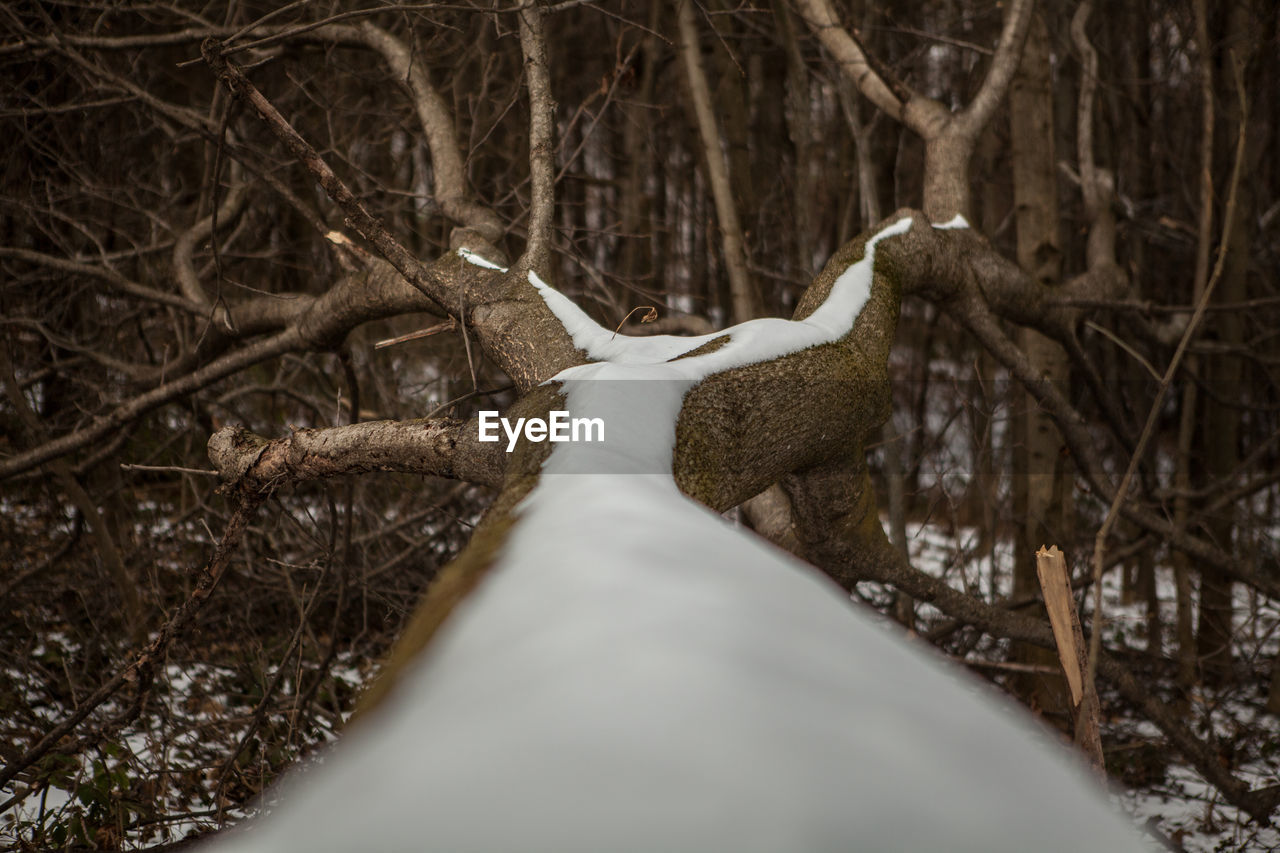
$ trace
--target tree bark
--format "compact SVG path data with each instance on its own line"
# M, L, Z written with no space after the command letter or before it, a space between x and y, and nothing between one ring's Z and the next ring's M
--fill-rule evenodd
M730 289L732 322L737 323L759 316L761 312L759 296L748 270L746 249L733 191L734 186L724 154L722 137L716 119L711 96L701 56L701 48L691 0L677 0L677 19L680 36L680 56L690 94L690 101L702 145L702 153L719 224L723 255Z
M1041 14L1032 17L1018 72L1010 89L1009 102L1018 263L1041 286L1054 290L1061 281L1062 254L1059 224L1054 122L1048 31ZM1036 554L1041 547L1051 543L1071 541L1067 531L1062 529L1063 483L1071 481L1060 463L1062 440L1051 418L1041 409L1032 395L1023 391L1017 419L1019 438L1014 448L1014 476L1022 481L1014 487L1016 531L1012 591L1014 599L1033 594L1039 589ZM1033 329L1019 329L1017 338L1039 380L1064 389L1067 385L1068 361L1062 346ZM1060 678L1027 677L1025 684L1034 705L1054 714L1069 716L1071 705ZM1014 647L1014 658L1032 664L1053 663L1042 648Z

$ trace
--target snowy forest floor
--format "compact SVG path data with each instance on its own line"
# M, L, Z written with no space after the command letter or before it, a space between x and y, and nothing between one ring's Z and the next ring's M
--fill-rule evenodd
M1116 801L1151 838L1157 848L1191 852L1280 850L1280 830L1259 826L1230 804L1168 748L1160 731L1151 723L1138 717L1102 685L1104 751ZM1189 710L1197 735L1212 738L1223 760L1254 788L1280 783L1280 718L1265 711L1272 662L1280 647L1280 610L1271 602L1237 587L1235 660L1238 679L1228 687L1193 694ZM1002 578L992 576L992 556L978 554L982 538L977 530L908 524L908 536L913 565L983 597L1002 586ZM1166 656L1155 660L1147 651L1144 604L1124 602L1121 571L1113 570L1103 578L1104 635L1108 647L1161 686L1169 703L1178 698L1166 639ZM1001 672L982 665L1004 658L1004 644L986 641L966 656L976 674L1002 684ZM1175 622L1176 592L1171 569L1157 569L1157 592L1166 633ZM917 609L924 630L941 615L925 606ZM1085 625L1092 625L1092 595L1082 596ZM996 542L996 563L1009 565L1008 546ZM875 589L868 597L874 602L884 591Z
M31 772L0 792L0 850L165 848L243 817L255 797L289 763L336 736L396 625L375 615L408 606L417 589L363 584L355 601L350 593L322 593L326 568L313 564L276 567L275 584L262 589L264 575L246 571L217 593L222 600L193 633L175 645L141 706L126 691L119 694L35 767L51 783L33 788ZM1167 747L1158 730L1103 690L1103 740L1117 804L1146 830L1154 848L1189 851L1280 850L1280 831L1258 826L1227 804ZM127 657L128 647L109 648L93 625L59 623L37 609L12 611L0 650L0 742L6 764L21 754ZM1270 664L1280 647L1280 613L1272 602L1241 594L1237 603L1236 682L1228 688L1197 693L1189 705L1196 732L1212 739L1225 762L1255 787L1280 783L1280 720L1265 711ZM914 564L986 599L1008 580L992 575L992 550L972 529L918 523L907 530ZM1178 697L1171 660L1147 654L1142 604L1123 605L1119 572L1110 573L1104 583L1106 645L1173 701ZM944 651L990 681L1007 687L1006 645L962 630L947 638ZM1158 588L1164 625L1173 625L1174 587L1170 574L1161 572ZM888 591L867 583L858 592L871 606L888 607ZM945 620L929 607L916 608L920 634ZM1003 543L995 543L995 564L1008 564ZM245 620L255 620L256 632L245 629Z

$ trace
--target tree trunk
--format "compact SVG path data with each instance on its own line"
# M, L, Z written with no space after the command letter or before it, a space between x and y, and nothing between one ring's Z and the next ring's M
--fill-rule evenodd
M1206 380L1210 389L1224 400L1205 399L1201 436L1207 476L1211 482L1232 476L1239 463L1238 440L1243 409L1231 403L1246 403L1240 392L1245 368L1239 353L1245 340L1242 314L1230 310L1215 320L1212 328L1225 351L1205 359ZM1245 134L1245 175L1254 174L1260 164L1253 162L1257 145L1252 143L1236 85L1236 73L1242 78L1257 45L1257 34L1247 2L1232 3L1226 23L1232 50L1221 58L1222 65L1217 76L1219 112L1233 139L1238 134ZM1207 572L1202 575L1197 647L1205 679L1214 684L1232 681L1233 583L1219 573ZM1248 298L1249 249L1253 236L1255 197L1253 180L1244 179L1238 189L1235 209L1223 211L1231 219L1229 240L1220 250L1226 254L1221 280L1213 296L1219 304L1239 303ZM1221 509L1209 522L1210 535L1222 547L1230 549L1235 535L1234 505ZM1229 173L1235 146L1225 147L1220 174Z
M680 35L680 55L690 95L691 109L697 125L711 193L715 204L726 273L729 285L732 322L739 323L760 315L761 311L759 296L748 270L744 238L733 190L733 183L725 155L722 134L717 121L701 55L701 46L691 0L677 0L677 17Z
M1047 29L1040 14L1033 16L1021 64L1010 91L1011 135L1019 265L1045 286L1056 286L1062 277L1054 146L1053 106ZM1013 597L1034 596L1039 588L1035 554L1041 546L1065 540L1054 518L1063 509L1058 497L1063 476L1059 462L1062 441L1052 421L1029 392L1023 392L1013 475L1022 481L1015 490L1014 515L1016 526ZM1035 330L1019 329L1018 340L1042 380L1064 387L1068 368L1065 353L1059 345ZM1069 715L1071 703L1060 676L1036 676L1031 679L1032 702L1043 710ZM1045 649L1023 645L1012 650L1015 658L1026 663L1053 664L1053 654Z

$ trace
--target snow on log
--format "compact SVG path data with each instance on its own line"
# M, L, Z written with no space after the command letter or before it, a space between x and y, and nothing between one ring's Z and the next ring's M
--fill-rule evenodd
M1017 851L1142 850L1142 846L1073 756L1018 708L856 606L826 578L681 494L671 476L676 421L686 392L711 374L772 359L847 335L870 292L876 243L911 227L903 219L866 241L865 257L842 274L824 304L804 321L758 320L703 338L613 336L535 276L534 284L581 349L598 361L566 370L554 379L572 416L602 418L615 441L555 444L486 575L383 704L353 727L334 748L280 785L265 816L212 845L218 853L265 851L751 851L882 850Z

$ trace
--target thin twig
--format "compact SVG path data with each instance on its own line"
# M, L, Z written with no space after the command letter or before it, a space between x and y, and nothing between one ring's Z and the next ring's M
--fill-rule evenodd
M478 396L489 396L505 392L513 389L515 385L509 385L498 388L487 390L473 390L439 405L427 413L423 418L425 420L430 420L442 412L458 404L459 403Z
M54 553L46 555L42 560L23 571L7 583L4 587L0 587L0 602L4 601L11 594L33 576L43 573L51 567L60 563L77 543L83 531L84 523L83 515L76 511L71 533ZM4 812L6 808L0 808L0 815Z
M638 306L630 310L623 318L615 329L613 336L614 339L622 327L632 315L638 311L646 310L640 321L643 324L652 323L658 321L658 313L655 306L645 305L643 306Z
M178 466L159 466L129 463L121 463L119 467L123 470L130 471L142 471L189 474L208 476L220 476L218 471L206 469L200 469Z
M428 337L443 332L452 331L459 327L455 318L450 317L447 321L436 325L400 336L379 341L374 344L374 349L380 349L407 342Z
M310 0L294 0L294 1L269 12L246 25L223 41L229 45L270 20L296 8L307 4Z
M1104 327L1092 321L1086 321L1085 326L1107 338L1118 347L1128 354L1141 364L1153 378L1158 380L1162 377L1153 365L1143 355L1112 332Z
M279 665L271 681L266 687L258 704L255 708L249 724L243 732L235 748L224 760L219 770L214 792L220 811L225 808L223 793L228 778L237 760L265 720L271 699L278 689L287 672L285 665L298 649L304 632L333 563L333 537L331 532L329 551L316 585L299 618L299 622L290 640L289 646L281 657ZM336 528L336 521L330 528Z
M459 303L458 312L459 324L462 334L464 344L464 348L474 391L478 391L478 383L476 371L471 349L465 318L465 294L460 290L459 295Z
M1167 392L1206 311L1206 307L1223 272L1237 204L1237 198L1245 153L1248 106L1240 65L1232 54L1232 65L1240 106L1240 118L1235 157L1223 219L1219 253L1211 277L1207 283L1163 377L1137 445L1104 520L1096 535L1092 564L1095 588L1092 626L1086 680L1087 689L1096 690L1095 679L1103 624L1101 579L1105 560L1106 540L1119 515L1120 507L1125 499L1138 466L1152 437Z

